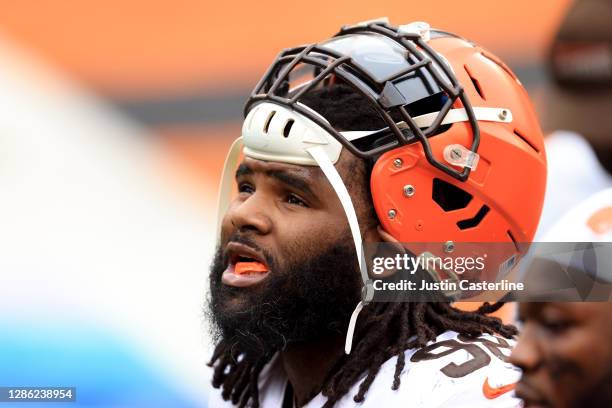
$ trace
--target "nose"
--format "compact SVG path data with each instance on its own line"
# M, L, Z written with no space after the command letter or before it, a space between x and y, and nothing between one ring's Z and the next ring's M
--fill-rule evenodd
M268 234L272 229L272 221L269 215L267 203L263 195L256 192L243 200L237 200L232 203L225 218L230 221L233 226L241 232L245 232L250 231L260 235Z
M537 340L531 323L525 325L516 345L513 350L509 359L510 363L520 368L525 372L532 372L538 368L542 360L541 350Z

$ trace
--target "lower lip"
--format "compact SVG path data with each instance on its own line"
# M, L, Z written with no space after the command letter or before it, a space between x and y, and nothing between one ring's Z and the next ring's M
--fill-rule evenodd
M230 264L227 268L222 275L222 283L229 286L238 287L247 287L252 286L257 284L263 280L268 276L269 272L260 273L238 274L235 273L234 265Z

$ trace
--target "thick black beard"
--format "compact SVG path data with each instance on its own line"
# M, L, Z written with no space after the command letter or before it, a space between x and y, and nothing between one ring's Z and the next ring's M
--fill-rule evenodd
M217 341L226 341L235 351L234 355L255 358L282 350L291 344L309 342L344 333L351 313L359 300L361 281L354 247L349 234L321 253L305 252L310 255L305 261L291 261L287 267L281 267L271 256L245 237L234 236L230 240L244 243L263 252L272 273L262 284L252 288L237 288L224 285L221 281L221 276L229 263L222 248L218 249L211 267L210 280L211 295L208 306ZM245 306L236 311L228 303L236 297L245 302Z

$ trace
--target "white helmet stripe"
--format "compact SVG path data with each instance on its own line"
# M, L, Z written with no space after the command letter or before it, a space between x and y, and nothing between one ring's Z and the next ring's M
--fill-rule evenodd
M501 108L477 107L472 108L477 121L483 121L509 123L513 121L512 113L509 109ZM469 118L465 109L451 109L440 124L445 125L460 122L468 122ZM414 117L413 119L418 127L423 128L427 128L432 125L440 112L432 112L430 113ZM348 131L340 132L347 140L352 141L371 135L387 128L368 131ZM399 122L398 125L401 128L407 128L406 122Z

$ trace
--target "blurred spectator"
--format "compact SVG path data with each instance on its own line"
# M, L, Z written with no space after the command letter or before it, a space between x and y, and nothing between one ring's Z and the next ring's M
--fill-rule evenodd
M594 193L612 186L612 95L612 2L607 0L578 0L569 10L554 40L549 53L549 67L554 83L546 98L542 120L544 129L556 129L549 136L546 144L549 168L546 199L538 237L546 233L552 224L566 211Z

